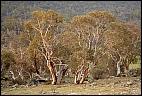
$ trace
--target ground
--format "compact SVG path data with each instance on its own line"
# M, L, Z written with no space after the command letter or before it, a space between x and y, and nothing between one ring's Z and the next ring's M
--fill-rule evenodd
M2 88L1 93L3 95L52 95L50 94L55 95L55 94L64 95L98 95L140 95L141 93L141 77L113 77L106 79L102 79L96 80L92 83L88 83L87 81L83 82L86 84L78 84L80 85L71 84L53 85L42 85L26 87L27 86L18 86L18 88Z

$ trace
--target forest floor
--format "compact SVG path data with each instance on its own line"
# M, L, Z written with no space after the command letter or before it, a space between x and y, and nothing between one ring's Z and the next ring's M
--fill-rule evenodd
M77 85L73 84L69 84L53 85L46 85L41 84L37 86L28 86L30 87L23 86L19 86L15 88L2 88L1 93L1 95L140 95L141 93L141 78L140 76L138 77L113 77L106 79L102 79L96 80L92 83L84 82L86 84L81 84Z

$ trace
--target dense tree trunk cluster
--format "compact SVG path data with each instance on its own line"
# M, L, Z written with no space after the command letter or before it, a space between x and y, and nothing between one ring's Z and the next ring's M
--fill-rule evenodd
M3 34L6 43L7 39L8 41L7 46L3 45L2 48L2 57L1 71L2 77L8 76L6 73L10 72L10 77L14 83L24 83L29 81L38 82L46 82L50 81L50 83L54 85L57 84L61 84L68 71L70 70L71 74L74 72L74 84L83 84L88 74L93 74L91 78L94 79L94 75L95 71L99 75L107 74L107 76L113 75L116 76L120 76L128 73L129 69L129 64L135 63L137 56L140 56L140 42L141 44L140 35L140 31L138 27L132 24L128 24L125 22L120 21L110 13L106 11L93 11L86 14L85 15L75 16L69 22L65 21L62 15L57 12L53 10L44 11L44 10L32 11L32 18L26 20L21 24L22 28L20 32L18 30L18 34L11 35L14 29L9 29L10 25L7 29ZM88 67L88 62L92 62L89 66L93 67Z
M85 81L84 80L87 76L89 72L89 68L88 68L83 65L79 66L78 67L78 68L76 72L75 73L74 83L77 84L81 84Z

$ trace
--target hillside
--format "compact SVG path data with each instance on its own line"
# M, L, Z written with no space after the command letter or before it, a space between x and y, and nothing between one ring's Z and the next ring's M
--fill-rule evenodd
M20 18L25 19L29 18L29 13L33 11L33 10L42 9L46 10L51 9L53 9L59 12L64 15L67 19L76 15L80 15L90 11L97 10L103 10L112 12L114 15L123 20L129 21L133 21L138 23L139 24L140 24L141 14L141 2L139 1L116 1L118 2L112 1L88 1L90 2L84 1L48 1L12 1L2 1L1 4L1 16L2 20L7 16L12 16Z
M110 95L134 95L141 94L140 90L141 72L141 24L141 2L137 1L2 1L1 4L1 65L1 81L2 95L7 94L7 95L36 94L36 95L43 94L58 94L69 95L73 94L82 95L84 94L97 95L105 94Z

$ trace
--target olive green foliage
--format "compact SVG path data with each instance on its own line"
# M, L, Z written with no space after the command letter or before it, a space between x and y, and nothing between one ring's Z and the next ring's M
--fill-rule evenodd
M2 51L1 56L1 73L2 77L7 73L9 68L10 68L10 66L15 64L15 60L14 55L12 52L8 51L4 51L6 50Z
M61 60L68 65L72 72L76 72L78 66L83 64L89 68L89 78L94 79L105 78L111 75L116 75L116 64L118 61L118 56L119 54L125 57L125 62L130 61L127 63L134 63L137 57L141 55L140 52L141 47L140 46L141 41L140 38L140 31L138 26L136 26L132 23L122 22L111 13L106 11L93 11L89 12L84 15L75 16L68 21L66 21L63 15L54 10L37 10L32 12L31 18L23 21L19 21L12 17L4 21L4 31L10 36L8 33L13 32L13 30L17 24L22 24L22 27L19 27L21 31L19 35L14 35L12 39L6 39L10 42L7 45L7 49L9 49L12 51L2 51L2 58L1 56L2 64L2 75L8 70L8 68L16 62L15 67L11 70L15 70L14 68L18 68L21 67L25 71L33 73L39 70L43 75L42 71L48 73L49 71L46 65L46 61L43 55L47 55L52 50L53 52L52 57L57 58ZM115 57L116 61L112 59L111 55ZM2 36L5 39L6 34Z

